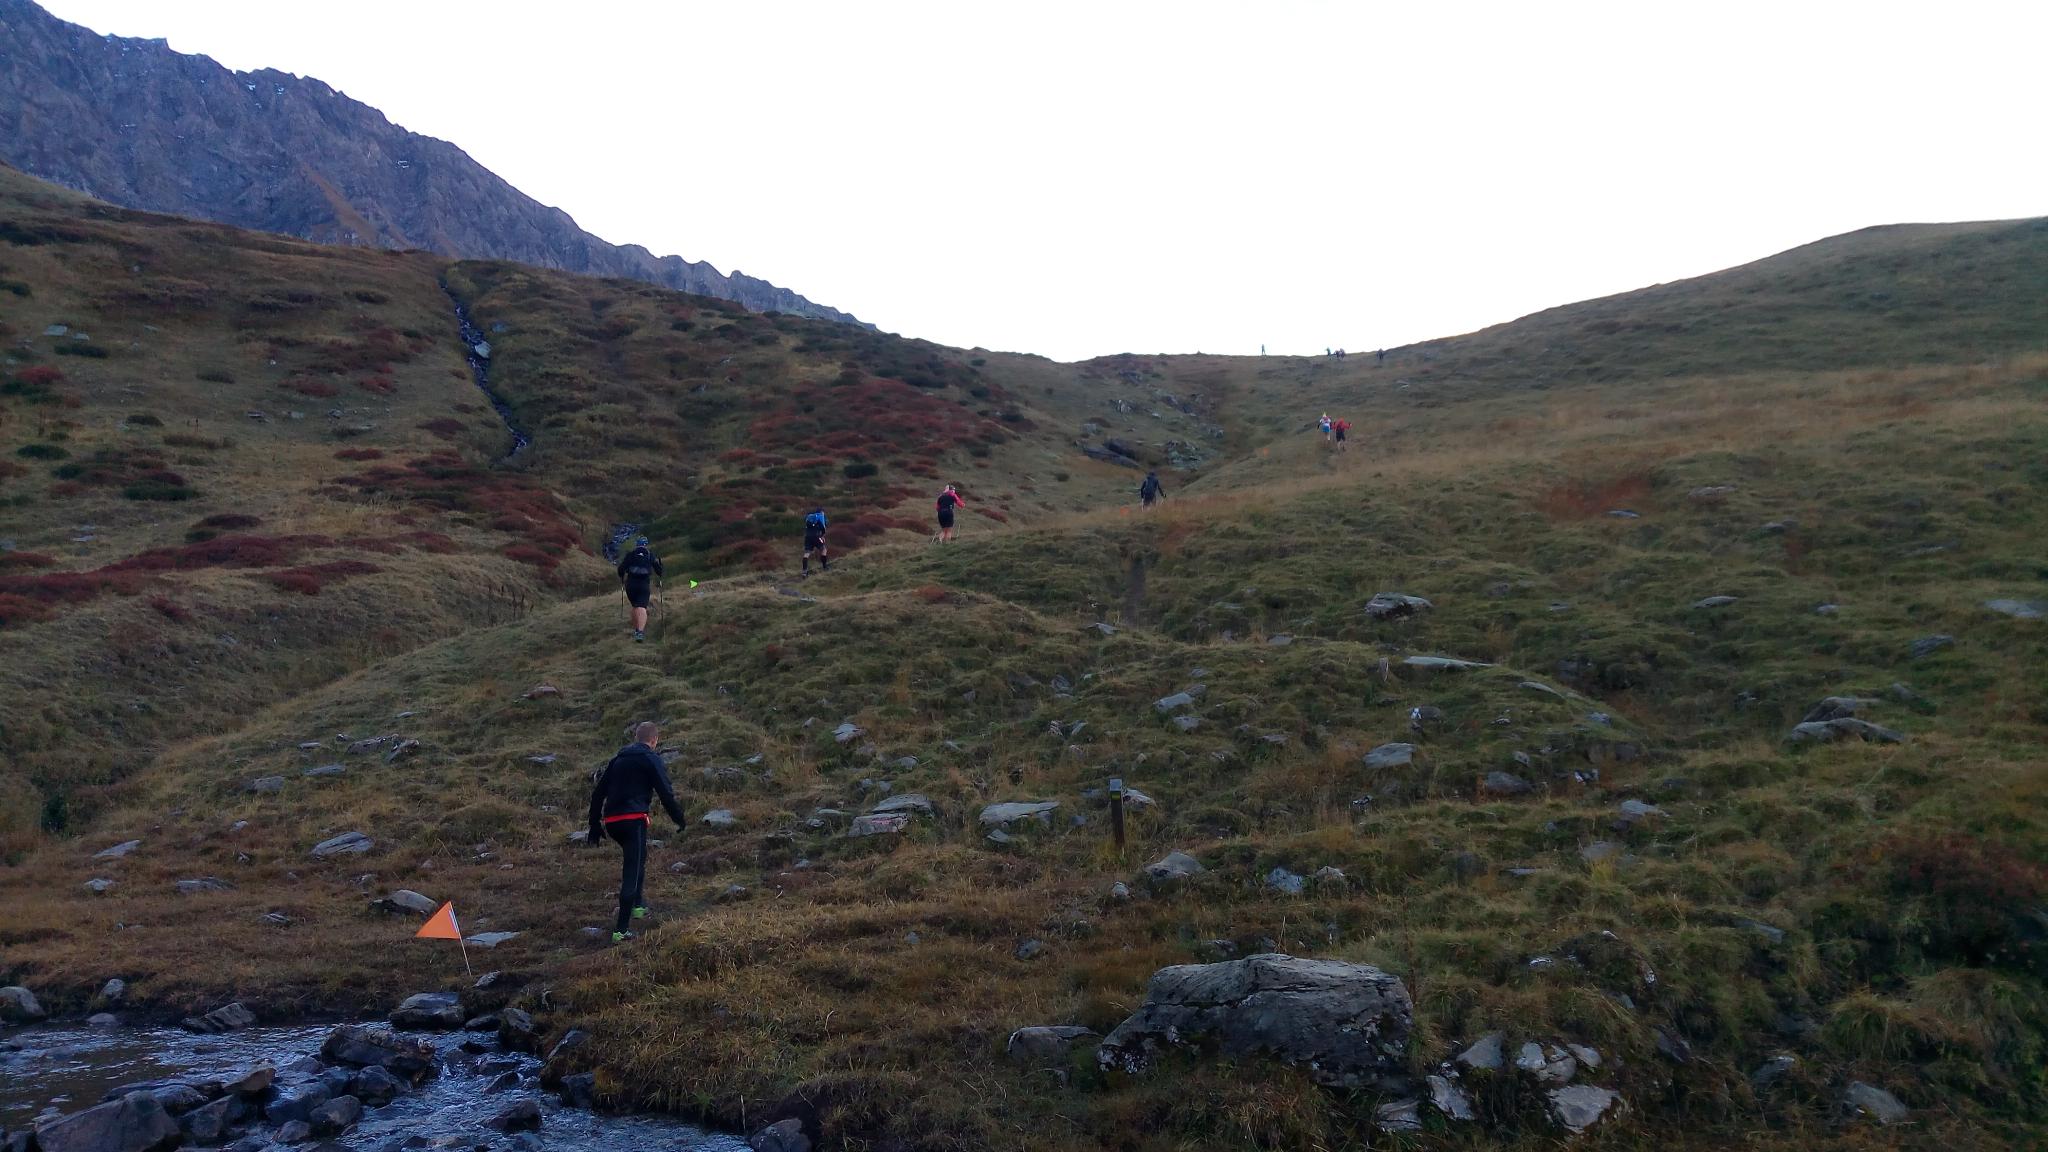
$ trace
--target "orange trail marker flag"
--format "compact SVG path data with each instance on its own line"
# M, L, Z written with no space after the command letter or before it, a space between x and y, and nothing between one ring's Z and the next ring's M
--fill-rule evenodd
M461 948L466 970L473 973L466 956L466 946L458 926L451 900L443 904L416 933L416 938L437 939L456 939Z

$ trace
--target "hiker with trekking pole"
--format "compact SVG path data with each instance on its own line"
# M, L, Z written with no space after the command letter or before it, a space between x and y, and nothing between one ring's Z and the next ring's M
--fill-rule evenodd
M1163 487L1155 471L1149 471L1138 489L1143 508L1150 509L1154 507L1156 501L1163 497Z
M621 558L616 570L629 607L629 614L635 642L644 641L654 581L664 576L662 562L650 550L648 537L641 535L635 541L635 547Z
M947 484L935 503L939 531L935 538L937 543L949 543L953 541L956 509L965 506L953 484Z
M804 520L801 578L807 578L810 573L810 563L813 552L818 553L823 571L830 572L829 550L826 543L827 518L823 507L819 504Z

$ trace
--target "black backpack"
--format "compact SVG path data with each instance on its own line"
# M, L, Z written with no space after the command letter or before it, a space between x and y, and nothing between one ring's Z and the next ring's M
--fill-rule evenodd
M630 577L639 578L650 578L654 573L651 553L645 547L636 549L626 557L625 573Z

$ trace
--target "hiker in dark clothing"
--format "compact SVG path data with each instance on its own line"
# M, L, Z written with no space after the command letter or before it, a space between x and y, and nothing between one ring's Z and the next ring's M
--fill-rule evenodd
M1163 496L1163 488L1155 472L1148 472L1138 491L1144 508L1152 508L1156 501Z
M820 556L822 569L829 572L829 553L826 542L827 517L822 506L818 506L805 518L802 560L802 576L807 577L810 572L810 560L814 551Z
M587 844L600 844L607 835L623 849L618 911L612 941L617 944L631 937L631 921L647 916L643 893L649 826L649 808L655 795L679 829L686 827L685 816L675 797L662 760L655 750L659 742L658 726L650 721L639 724L634 731L635 742L620 750L597 777L589 805Z
M620 559L616 570L629 603L634 641L644 640L653 581L664 574L662 563L650 550L648 538L643 535L636 539L634 548Z
M936 502L936 508L939 530L937 541L941 543L952 542L954 531L955 510L965 506L954 486L948 483Z
M1378 363L1384 363L1386 356L1386 351L1383 349L1379 349L1376 353Z

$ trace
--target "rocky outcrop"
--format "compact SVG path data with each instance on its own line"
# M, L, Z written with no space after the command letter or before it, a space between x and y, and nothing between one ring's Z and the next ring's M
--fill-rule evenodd
M567 213L529 198L448 142L410 132L320 81L273 70L231 72L207 57L174 52L165 41L106 36L54 18L29 0L0 0L0 159L35 175L127 207L190 216L328 243L425 249L456 257L508 260L594 276L630 278L769 310L857 324L855 318L763 280L629 245L612 245L581 229Z
M35 1131L35 1144L44 1152L147 1152L175 1147L183 1136L177 1123L153 1096L139 1092L38 1125Z
M417 1083L435 1068L435 1051L432 1043L400 1037L386 1028L346 1025L337 1028L328 1036L321 1049L322 1058L334 1064L359 1068L380 1067L407 1082Z
M1338 1087L1362 1087L1403 1071L1413 1012L1408 992L1398 979L1372 966L1267 953L1218 964L1173 966L1154 973L1143 1005L1104 1039L1097 1056L1103 1066L1135 1073L1148 1068L1156 1052L1171 1046L1193 1046L1231 1057L1265 1055L1305 1067L1317 1082Z
M390 1021L394 1027L411 1030L446 1029L460 1028L464 1023L465 1017L459 997L451 993L421 993L409 997L390 1014Z

